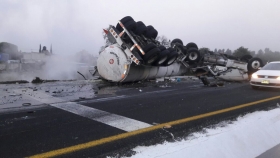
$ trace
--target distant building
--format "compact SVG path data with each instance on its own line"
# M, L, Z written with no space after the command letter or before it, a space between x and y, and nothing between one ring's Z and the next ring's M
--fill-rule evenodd
M0 45L0 54L2 54L1 56L5 56L3 55L4 54L8 54L9 58L8 60L20 60L22 57L22 53L18 51L18 47L16 45L6 42L1 42ZM8 56L5 55L6 57Z
M15 70L22 71L28 70L41 69L44 64L46 63L49 56L52 55L52 44L49 52L46 46L43 46L43 49L41 49L41 43L39 48L39 52L19 52L17 46L13 44L5 42L1 42L0 45L0 72L3 71Z
M52 44L50 47L50 51L48 51L46 46L43 46L43 49L41 49L41 45L40 43L39 52L39 53L43 53L47 55L51 55L52 53Z

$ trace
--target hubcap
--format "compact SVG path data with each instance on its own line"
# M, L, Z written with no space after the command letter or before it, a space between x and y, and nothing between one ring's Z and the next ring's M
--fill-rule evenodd
M192 60L192 61L197 59L198 58L198 54L195 52L191 52L189 55L189 59Z
M253 61L252 64L252 68L257 69L260 67L260 62L258 61Z

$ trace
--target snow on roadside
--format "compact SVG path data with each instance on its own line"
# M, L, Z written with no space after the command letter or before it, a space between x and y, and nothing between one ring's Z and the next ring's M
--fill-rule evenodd
M275 146L280 143L280 108L278 108L268 111L260 111L256 112L240 117L235 121L228 125L224 127L218 127L214 129L207 128L205 132L201 133L194 133L190 136L183 140L179 142L167 142L153 146L145 147L147 146L139 146L133 149L137 153L131 157L136 158L171 158L175 157L180 158L180 157L211 158L252 158L258 156L267 150ZM224 125L225 121L220 124Z

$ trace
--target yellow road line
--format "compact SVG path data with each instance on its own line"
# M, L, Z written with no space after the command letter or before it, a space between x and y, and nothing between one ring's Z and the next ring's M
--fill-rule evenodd
M229 108L224 109L195 116L165 123L142 129L130 132L104 138L97 140L92 141L85 143L72 146L64 148L51 151L44 153L31 156L28 158L38 158L53 157L65 154L70 153L81 150L111 142L122 139L126 138L140 134L160 129L166 126L172 126L177 125L191 121L200 119L231 111L239 109L253 105L277 99L280 99L280 95L275 97L269 98L249 103L243 104Z

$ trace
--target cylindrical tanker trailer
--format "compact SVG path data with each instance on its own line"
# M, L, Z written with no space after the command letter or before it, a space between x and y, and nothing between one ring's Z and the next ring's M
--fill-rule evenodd
M118 44L113 44L105 49L103 52L101 52L97 61L97 66L99 74L105 79L109 81L116 82L130 82L148 79L153 79L161 77L165 77L179 75L186 73L187 69L185 66L180 63L176 62L168 66L155 66L140 64L138 65L131 61L129 57L127 55Z
M153 79L161 77L168 77L173 76L182 75L187 72L188 68L180 61L178 59L180 52L173 48L167 48L162 45L155 39L158 33L152 26L146 26L142 21L136 22L130 17L128 16L120 20L116 27L111 25L109 26L108 30L104 30L111 45L107 46L99 55L97 62L97 68L100 75L103 79L113 82L131 82L149 79ZM179 42L175 40L172 43Z
M183 75L189 70L198 76L205 85L205 77L210 76L226 80L235 81L248 80L250 74L258 70L262 65L262 61L258 58L253 58L249 55L246 55L240 58L223 54L213 54L213 51L202 55L198 50L196 43L188 43L185 47L180 39L175 39L171 42L171 46L167 48L162 45L156 39L158 33L153 26L147 26L141 21L135 22L133 18L128 16L121 19L116 26L109 25L108 30L104 30L111 45L108 45L99 55L97 62L97 68L101 77L106 80L112 82L131 82L162 77L166 77ZM222 70L218 68L223 66Z

